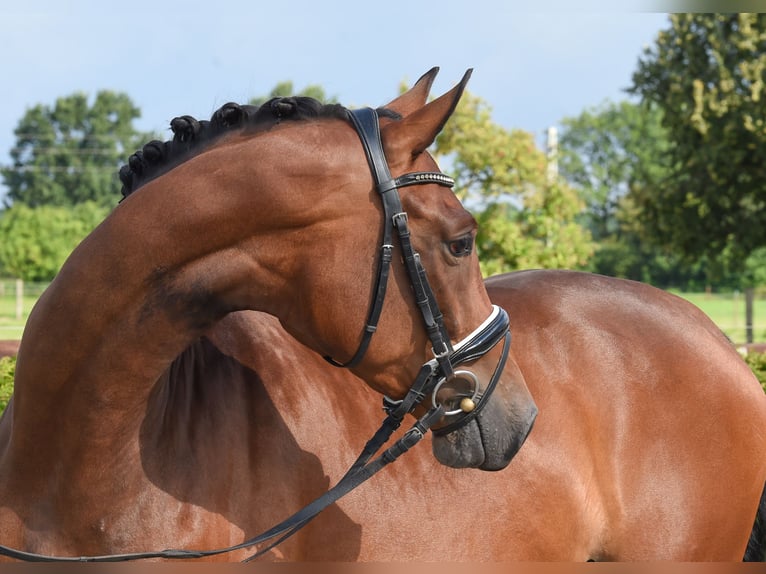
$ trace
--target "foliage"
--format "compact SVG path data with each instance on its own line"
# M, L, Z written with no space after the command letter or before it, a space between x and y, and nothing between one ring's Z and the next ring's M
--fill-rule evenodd
M754 249L745 261L744 267L744 271L741 282L744 287L751 287L766 286L766 246Z
M559 166L562 176L577 189L586 204L585 220L594 238L599 240L617 235L626 230L620 221L621 203L631 186L659 181L664 177L666 169L662 162L668 147L666 132L661 125L662 115L656 106L643 106L627 101L617 103L607 102L598 107L586 110L576 117L562 120L563 129L560 138Z
M766 14L693 14L671 14L669 28L660 33L653 48L646 48L633 77L632 92L639 95L645 104L656 106L663 112L663 123L669 138L669 175L660 186L642 186L631 190L642 225L647 233L691 260L705 257L718 264L719 270L733 273L741 270L747 257L754 249L766 245L766 193L766 109L763 104L766 66Z
M761 384L766 393L766 353L747 353L744 357L745 361L751 369Z
M284 81L278 83L270 92L267 96L261 96L253 98L249 101L249 104L259 106L263 104L267 101L275 97L300 96L305 96L313 98L324 103L336 103L338 98L328 96L322 86L314 84L308 85L302 90L295 92L292 81Z
M662 114L656 106L644 106L627 101L616 103L606 101L598 107L585 110L579 116L563 119L560 140L559 163L561 175L576 189L585 202L586 209L580 220L590 231L597 243L596 250L587 267L593 272L647 282L662 287L677 287L694 290L704 288L708 283L703 262L682 263L680 256L652 244L652 234L644 232L630 190L658 185L668 175L665 160L669 146L667 134L661 124Z
M152 136L137 132L132 125L133 120L140 116L139 110L125 94L108 91L99 91L91 105L86 94L78 93L57 99L53 107L39 104L27 110L15 130L16 144L10 151L13 164L0 170L8 190L7 203L21 202L33 207L44 205L66 206L91 200L103 206L113 205L120 189L117 172L127 155Z
M563 186L552 185L539 192L535 192L520 210L509 203L493 202L476 215L480 227L476 242L483 274L487 276L516 269L541 268L571 268L582 267L592 253L592 247L587 237L587 231L574 221L572 208L578 205L576 198L571 196L571 189Z
M475 214L480 226L476 244L484 275L488 275L521 268L583 267L594 250L590 235L576 220L583 206L575 191L563 181L551 181L548 176L546 156L536 146L530 133L519 130L508 130L492 122L490 105L466 91L453 115L437 138L434 153L456 180L456 193Z
M73 249L107 214L107 210L93 202L85 202L69 208L65 207L43 206L32 208L23 203L18 203L0 213L0 265L4 272L27 281L47 281L52 279Z
M2 357L0 360L0 413L5 409L13 392L13 385L16 361L16 357Z

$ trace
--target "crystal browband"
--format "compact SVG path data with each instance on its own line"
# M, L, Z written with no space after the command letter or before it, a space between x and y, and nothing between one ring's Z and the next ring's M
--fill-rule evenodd
M439 172L414 172L400 176L394 180L396 187L404 187L410 185L418 184L433 183L448 187L453 187L455 183L454 179L443 173Z

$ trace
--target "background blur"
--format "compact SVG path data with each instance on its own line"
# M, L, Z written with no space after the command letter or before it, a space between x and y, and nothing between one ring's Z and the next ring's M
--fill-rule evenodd
M766 156L766 108L761 100L766 79L766 16L760 14L656 13L652 2L623 3L619 10L597 0L569 7L562 2L472 1L360 3L294 1L290 3L140 1L115 6L87 0L63 3L46 0L24 7L1 0L0 29L6 46L0 127L0 340L18 340L31 306L73 248L121 198L117 172L128 156L151 139L170 139L169 120L185 113L205 120L225 102L260 103L273 96L301 93L353 107L384 104L434 65L442 66L432 93L437 96L455 84L467 68L475 68L466 97L433 149L444 170L457 177L459 194L481 224L478 245L485 275L525 268L554 267L581 269L648 282L686 297L706 311L736 344L766 342ZM677 10L694 3L676 1Z

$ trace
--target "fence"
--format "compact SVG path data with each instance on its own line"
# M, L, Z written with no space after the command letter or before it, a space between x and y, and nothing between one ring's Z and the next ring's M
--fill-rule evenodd
M0 340L15 340L20 339L26 319L34 304L49 283L19 282L13 279L0 279ZM743 293L735 292L731 293L675 293L690 301L703 310L733 342L739 344L746 341L745 309L745 298ZM755 343L766 343L766 295L759 293L754 302L754 318L753 331Z
M27 318L34 304L49 283L43 283L23 282L19 280L9 279L0 279L0 340L16 340L20 338Z
M745 297L743 293L735 291L727 293L675 293L692 302L710 317L716 324L734 343L741 344L746 342L746 324ZM763 293L757 293L753 305L753 322L752 326L754 342L759 343L766 343L766 298Z

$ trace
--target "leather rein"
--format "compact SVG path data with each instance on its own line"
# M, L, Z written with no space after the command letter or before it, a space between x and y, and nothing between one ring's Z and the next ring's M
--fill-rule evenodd
M359 349L347 363L340 363L330 358L324 357L335 366L350 367L361 361L376 330L381 313L394 250L394 231L397 236L401 252L435 357L422 366L411 388L403 399L395 401L385 397L384 406L387 416L354 463L334 487L282 522L268 530L239 544L212 550L167 549L160 551L93 556L65 557L31 553L0 545L0 555L28 562L117 562L148 559L190 559L214 556L266 543L264 547L242 561L248 562L264 554L297 532L327 507L370 478L422 440L430 428L446 416L456 418L451 422L431 432L445 434L455 431L477 416L486 404L502 373L508 356L511 339L508 314L495 304L488 318L463 340L452 344L419 256L411 244L407 215L402 208L398 189L409 185L432 184L453 187L454 180L441 172L416 172L403 175L395 179L391 177L381 141L378 114L373 108L349 110L349 116L362 142L384 210L384 229L375 290ZM494 348L500 341L504 341L502 355L489 382L481 390L477 376L467 370L456 370L456 366L476 360ZM470 399L470 408L449 409L437 399L437 392L442 386L458 380L467 381L474 389L465 397ZM431 406L401 438L375 458L375 454L386 444L408 414L427 398L431 396Z

